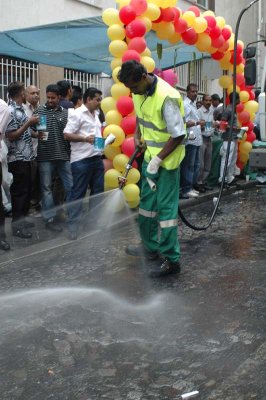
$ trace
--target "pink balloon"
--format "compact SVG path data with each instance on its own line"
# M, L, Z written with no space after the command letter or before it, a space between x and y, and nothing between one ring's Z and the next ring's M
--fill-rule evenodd
M136 15L140 15L144 13L147 9L147 1L145 0L131 0L130 4L134 9L136 11Z
M130 60L135 60L139 62L140 62L140 54L135 50L127 50L122 57L122 63L123 63Z
M126 36L131 39L135 37L140 37L145 35L146 31L146 27L144 23L140 20L137 20L137 19L133 21L126 26Z
M120 9L119 14L120 20L126 25L133 21L136 17L136 12L134 9L131 5L127 5L129 6L125 6Z
M136 117L133 115L129 115L125 117L122 120L120 125L123 130L126 136L127 135L134 134L136 127Z
M128 138L125 138L125 139L122 144L121 147L122 152L129 157L133 154L135 150L135 147L134 138L132 137Z
M117 100L116 107L117 109L122 116L125 116L133 112L134 110L134 106L132 98L127 96L122 96Z
M128 50L134 50L138 52L138 53L142 53L146 48L147 47L145 39L142 37L133 37L135 38L131 39L128 45Z
M169 70L164 70L162 73L162 79L163 79L170 85L174 87L175 87L176 83L177 85L178 79L177 74L171 69L167 69Z

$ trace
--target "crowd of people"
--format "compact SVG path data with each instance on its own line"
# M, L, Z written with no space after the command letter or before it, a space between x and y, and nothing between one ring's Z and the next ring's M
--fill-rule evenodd
M72 87L68 81L63 80L47 86L45 104L39 105L39 89L32 85L25 88L22 82L12 82L8 87L8 103L0 100L0 131L3 146L7 146L7 168L0 168L2 185L2 169L5 174L12 174L12 183L10 189L12 212L11 226L13 235L23 239L32 237L33 222L27 218L31 206L41 210L45 228L58 233L62 231L60 216L56 211L56 206L64 203L66 207L66 224L70 240L77 240L82 213L82 201L89 187L91 195L104 192L104 168L102 151L93 146L95 138L101 137L104 118L100 109L102 93L99 89L89 87L83 94L80 86ZM234 112L231 107L232 95L229 104L225 109L218 95L205 94L198 100L198 85L191 83L187 86L186 96L183 100L179 92L160 78L152 74L148 74L144 66L134 60L123 64L118 77L131 91L138 123L135 135L135 144L141 147L144 155L142 164L141 197L139 209L139 223L142 242L139 246L128 246L127 254L138 255L144 251L145 256L157 262L151 270L151 276L158 276L179 272L180 268L179 261L180 254L177 231L178 198L197 198L199 194L213 189L206 183L211 170L212 154L212 137L215 131L219 129L222 120L227 124ZM234 182L234 177L237 172L236 163L236 135L238 131L235 118L226 180L229 185ZM0 250L10 250L10 244L6 241L5 226L5 212L2 200L2 191L0 191ZM221 169L219 181L222 179L229 132L226 127L221 134L223 142L221 149ZM94 206L92 197L90 203L90 210Z

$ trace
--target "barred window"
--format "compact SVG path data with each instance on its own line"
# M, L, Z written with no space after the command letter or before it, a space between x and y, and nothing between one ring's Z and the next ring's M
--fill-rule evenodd
M24 83L25 87L30 85L34 85L38 86L39 78L39 71L38 64L26 61L19 60L17 59L9 58L2 56L0 59L0 96L2 99L7 100L7 88L10 83L14 81L20 81Z
M92 74L75 70L65 69L64 74L65 80L66 80L70 81L72 85L76 85L81 87L83 91L83 92L89 87L94 87L102 91L103 87L103 83L102 81L101 74Z

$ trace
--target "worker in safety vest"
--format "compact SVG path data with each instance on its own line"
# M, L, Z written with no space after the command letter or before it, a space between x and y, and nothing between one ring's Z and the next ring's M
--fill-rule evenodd
M134 59L123 63L117 77L131 91L137 117L137 128L135 134L135 145L140 146L145 155L142 166L142 179L141 196L139 210L139 226L142 243L136 246L132 245L127 247L126 252L131 255L138 256L144 254L147 260L152 261L150 276L157 277L180 272L180 249L177 232L178 203L179 195L179 166L185 154L185 147L183 143L186 133L183 102L179 92L163 80L152 74L148 74L146 68Z

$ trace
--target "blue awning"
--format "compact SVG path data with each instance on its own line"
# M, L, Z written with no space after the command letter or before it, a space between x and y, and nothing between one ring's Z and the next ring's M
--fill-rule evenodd
M112 57L109 52L108 47L110 42L107 36L107 28L100 17L89 18L23 29L5 31L0 33L0 54L4 56L8 56L34 62L73 69L91 73L98 73L103 72L109 75L111 74L110 64ZM174 65L174 53L176 50L176 65L180 65L196 59L202 58L205 54L200 52L193 46L189 46L180 41L177 45L172 45L168 42L159 40L156 36L155 32L150 31L145 38L154 58L157 68L159 66L156 48L158 43L162 43L163 47L163 52L160 66L162 69L169 68Z

